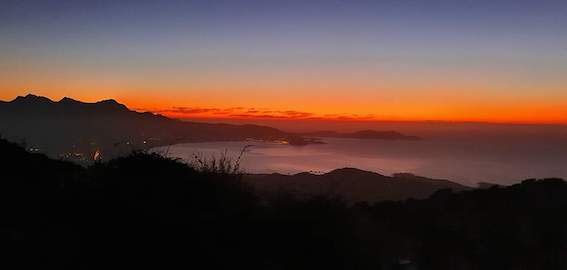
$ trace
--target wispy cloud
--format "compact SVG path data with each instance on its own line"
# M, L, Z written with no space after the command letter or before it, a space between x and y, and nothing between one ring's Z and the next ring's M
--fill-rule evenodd
M227 108L199 107L171 107L171 108L156 110L149 110L155 113L163 114L171 117L184 119L199 118L224 118L247 119L271 119L294 120L375 120L378 116L370 114L365 115L349 114L317 114L309 112L293 110L277 110L262 108L233 107Z

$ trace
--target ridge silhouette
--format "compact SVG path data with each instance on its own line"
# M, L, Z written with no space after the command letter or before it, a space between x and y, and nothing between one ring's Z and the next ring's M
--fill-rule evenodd
M255 125L239 125L193 122L184 121L168 118L162 115L147 112L141 113L132 110L112 99L91 103L86 103L65 97L58 101L54 101L44 97L29 94L25 96L20 96L9 102L0 102L0 134L12 141L25 142L31 147L56 158L61 157L74 157L77 153L83 159L73 159L77 162L84 163L91 162L95 152L102 153L104 158L109 159L128 153L134 150L143 150L159 146L190 142L217 141L239 141L249 139L267 140L269 141L284 140L293 145L302 145L314 143L314 140L308 140L299 135L289 133L271 127Z
M286 191L309 196L315 195L336 196L340 196L349 201L363 201L374 202L386 200L402 200L411 198L418 199L426 198L439 189L451 189L455 191L467 190L472 188L446 180L426 178L405 173L396 174L392 177L383 175L376 173L353 168L343 168L334 170L324 174L300 173L292 175L276 174L248 174L243 177L244 181L254 187L258 193L264 196L269 196L275 192Z

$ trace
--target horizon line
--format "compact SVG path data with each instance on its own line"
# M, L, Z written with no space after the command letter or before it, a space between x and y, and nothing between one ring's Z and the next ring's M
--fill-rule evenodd
M242 111L257 110L253 107L236 107L216 108L194 107L182 107L170 106L169 109L156 109L132 106L132 107L113 98L106 98L95 101L86 102L66 95L62 98L58 100L42 95L38 95L31 93L24 95L18 95L14 98L10 100L0 100L0 102L12 102L21 97L25 98L31 96L45 98L53 102L58 103L65 99L71 99L82 103L93 104L112 100L127 107L131 111L152 113L183 121L240 121L245 122L246 120L255 121L310 121L333 122L381 123L420 124L428 123L433 124L470 124L493 125L530 126L567 126L567 122L545 121L538 122L532 121L517 121L463 120L420 119L394 119L380 118L373 115L362 115L342 113L330 114L319 114L307 112L291 110L282 111L278 110L263 109L275 114L260 114L246 113L236 114L218 113L219 110L225 110L225 112L232 110L240 110ZM205 114L212 111L217 111L217 114ZM189 112L184 112L185 109L189 109Z

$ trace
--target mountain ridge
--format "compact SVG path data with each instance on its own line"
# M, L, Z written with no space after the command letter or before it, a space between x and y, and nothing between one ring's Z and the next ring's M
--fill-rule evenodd
M13 141L24 142L35 149L57 157L77 156L86 160L96 152L102 152L107 156L114 156L121 153L127 153L137 149L147 149L154 147L179 143L213 141L233 141L249 139L270 140L284 140L293 145L302 145L311 143L298 135L285 132L271 127L256 125L240 125L183 121L150 112L139 112L131 110L126 106L113 99L109 99L91 103L79 101L66 96L57 102L45 97L29 94L25 96L18 96L14 100L0 103L0 134Z
M412 198L419 199L427 198L436 191L443 189L450 189L454 191L468 190L473 188L443 179L436 179L414 175L409 173L400 173L390 176L386 176L375 172L352 168L339 168L323 174L316 174L305 172L289 175L276 173L268 174L248 174L244 176L244 181L254 187L261 194L267 197L279 192L292 192L302 196L333 195L337 195L349 201L362 201L373 202L389 200L398 201Z

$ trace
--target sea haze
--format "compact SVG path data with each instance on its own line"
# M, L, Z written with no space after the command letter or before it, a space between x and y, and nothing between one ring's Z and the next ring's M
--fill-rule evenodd
M196 155L207 158L221 155L225 152L235 159L246 145L251 145L243 156L240 165L247 173L271 173L275 172L290 174L309 171L317 173L327 172L337 168L352 167L388 175L401 172L407 172L428 177L448 179L466 185L475 185L479 182L488 182L500 184L512 184L528 178L559 177L567 178L567 141L533 140L515 140L494 142L483 140L459 139L448 140L444 139L402 140L398 141L334 138L324 138L325 144L316 144L299 147L267 142L216 142L180 144L167 147L160 147L152 150L191 162Z

